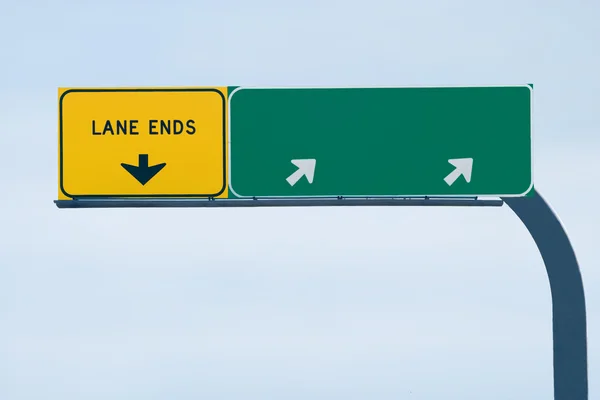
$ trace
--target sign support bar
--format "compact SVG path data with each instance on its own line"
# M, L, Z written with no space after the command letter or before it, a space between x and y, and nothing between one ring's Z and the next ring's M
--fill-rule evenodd
M585 299L582 278L576 257L568 237L558 217L539 193L535 192L534 196L521 198L504 198L506 203L522 221L532 236L543 258L550 284L552 301L553 331L554 395L554 400L588 400L586 313Z
M354 198L294 199L261 199L256 200L226 199L147 199L140 200L134 199L93 199L71 200L55 200L54 202L58 208L180 208L217 207L298 207L331 206L463 206L502 206L504 202L500 199L479 199L459 198L455 199L441 198L380 198L358 199Z

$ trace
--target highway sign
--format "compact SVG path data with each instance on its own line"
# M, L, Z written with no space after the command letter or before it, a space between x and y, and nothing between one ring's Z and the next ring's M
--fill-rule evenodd
M533 187L532 164L532 89L529 85L511 86L463 87L353 88L237 88L229 92L229 197L343 197L484 196L510 197L526 195Z
M112 197L227 197L226 170L226 87L203 88L153 88L59 89L59 198Z

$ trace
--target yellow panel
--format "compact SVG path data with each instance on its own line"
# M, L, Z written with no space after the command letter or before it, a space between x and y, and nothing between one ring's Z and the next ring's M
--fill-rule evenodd
M97 197L227 197L226 148L226 87L203 88L125 88L59 89L59 198Z

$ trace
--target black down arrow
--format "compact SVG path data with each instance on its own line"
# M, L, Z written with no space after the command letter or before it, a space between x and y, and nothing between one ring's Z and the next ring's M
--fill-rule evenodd
M143 185L145 185L149 181L159 172L166 166L166 163L163 163L152 166L148 165L148 154L139 154L138 166L122 163L121 162L121 166L133 176L137 180Z

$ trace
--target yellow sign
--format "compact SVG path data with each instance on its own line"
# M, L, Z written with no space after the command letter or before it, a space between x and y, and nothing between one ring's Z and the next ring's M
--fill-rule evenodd
M227 197L226 144L226 107L227 87L213 88L133 88L97 89L59 89L59 198L116 197Z

